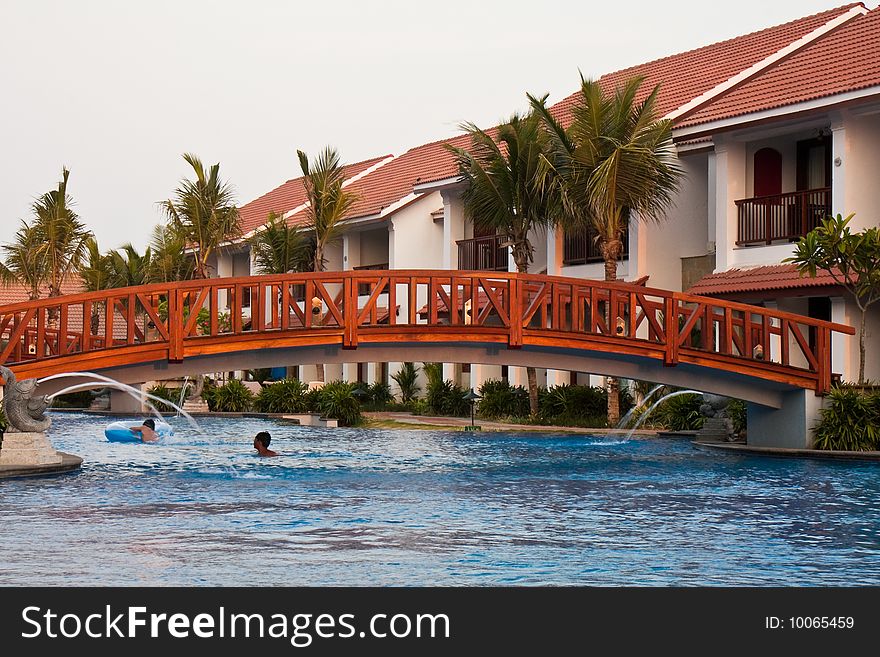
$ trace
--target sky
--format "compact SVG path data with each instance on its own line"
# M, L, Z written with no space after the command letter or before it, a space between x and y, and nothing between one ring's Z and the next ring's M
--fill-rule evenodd
M527 106L525 93L549 94L552 103L577 89L580 71L591 77L757 30L844 4L843 0L742 0L732 3L689 1L594 3L581 0L387 0L284 1L280 0L153 0L135 3L109 0L0 0L0 242L10 241L21 219L28 219L32 199L57 186L63 165L71 170L68 188L80 217L94 231L103 250L131 242L142 249L153 227L164 220L156 203L171 196L179 180L190 172L181 154L193 151L207 164L221 162L221 176L233 185L240 206L300 174L295 150L313 153L330 144L350 163L455 135L464 120L488 126Z

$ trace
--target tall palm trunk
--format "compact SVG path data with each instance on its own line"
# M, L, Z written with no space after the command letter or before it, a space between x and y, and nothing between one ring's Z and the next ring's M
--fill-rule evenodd
M316 244L314 269L315 273L323 271L323 249L319 242L318 244ZM316 374L316 381L323 383L325 382L325 369L323 361L315 364ZM315 317L316 324L321 326L323 318L322 314L318 313ZM307 300L306 303L311 304L312 300ZM311 312L311 307L306 311Z
M603 240L601 244L601 250L604 261L605 281L617 281L617 261L623 249L623 245L619 235L611 239ZM606 377L608 427L615 427L620 420L620 407L619 380L615 377ZM606 325L609 332L613 333L617 318L613 316L611 300L606 305L605 315Z
M538 391L536 368L532 367L526 367L530 412L531 417L535 417L539 414ZM527 273L528 269L528 250L513 248L514 259L519 273Z

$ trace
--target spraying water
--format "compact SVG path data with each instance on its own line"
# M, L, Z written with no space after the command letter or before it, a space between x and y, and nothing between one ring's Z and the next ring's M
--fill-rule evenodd
M189 376L186 376L183 384L181 388L180 396L178 402L178 406L182 408L183 407L186 393L186 389L189 384ZM177 417L180 417L180 412L178 412Z
M687 394L694 394L702 396L702 392L694 390L683 390L681 391L676 391L665 395L661 397L651 405L645 413L640 416L634 425L627 434L626 439L630 440L633 434L645 421L655 408L665 401L671 398Z
M156 407L148 400L144 399L141 395L137 394L128 386L124 384L105 382L88 382L67 387L46 397L51 401L58 396L70 393L97 388L103 388L108 387L117 389L126 393L137 401L144 403L148 406L151 412L162 421L163 417Z
M635 411L639 408L643 408L655 393L664 387L664 385L660 384L651 389L645 396L640 404L630 409L617 424L616 429L623 429L627 425L630 418Z
M109 377L91 372L73 372L71 373L55 374L38 380L39 383L57 379L70 378L89 378L95 380L104 382L120 389L127 389L129 393L136 395L139 400L143 401L147 399L151 399L170 406L186 419L190 426L200 433L203 433L202 429L191 415L176 404L160 397L141 391L134 387L117 381ZM163 417L156 411L160 418ZM53 397L60 393L55 393Z

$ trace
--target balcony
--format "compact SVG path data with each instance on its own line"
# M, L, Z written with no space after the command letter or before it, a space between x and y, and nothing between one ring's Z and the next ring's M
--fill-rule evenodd
M570 266L604 261L595 231L590 228L583 232L574 233L568 232L564 233L563 248L563 265ZM622 235L623 250L620 258L628 258L629 240L629 227L627 226Z
M777 241L794 241L805 235L817 226L819 222L831 213L831 187L819 188L739 200L735 201L738 219L738 230L736 244L740 246L769 245Z
M508 247L503 245L505 237L501 235L491 235L470 239L457 241L458 249L458 268L464 270L499 271L508 271Z

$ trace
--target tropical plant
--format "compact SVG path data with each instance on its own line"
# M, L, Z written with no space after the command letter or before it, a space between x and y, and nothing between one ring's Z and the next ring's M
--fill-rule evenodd
M703 426L705 418L700 411L702 400L698 394L685 394L671 397L659 404L652 414L650 421L655 424L662 426L671 431L678 431L699 430Z
M599 83L581 76L581 88L572 108L572 122L566 130L546 106L546 98L529 97L533 110L541 116L549 132L552 152L550 160L558 176L564 211L563 221L569 229L582 231L589 227L596 233L605 265L605 280L614 281L617 277L617 262L623 251L622 237L632 214L643 220L663 221L684 173L676 163L672 143L672 121L656 116L657 86L641 101L636 101L644 78L637 75L625 81L609 96L604 93ZM616 424L620 416L619 381L609 376L608 419L610 425ZM610 306L606 304L606 325L613 325Z
M351 426L361 423L360 403L353 393L357 384L341 381L333 381L315 390L313 401L319 411L323 416L336 419L344 426Z
M541 400L541 415L544 420L555 423L586 423L602 426L607 425L607 390L603 388L581 385L562 384L547 389Z
M273 383L261 389L254 402L254 407L258 412L275 413L303 413L306 409L306 394L308 386L296 379L284 379L284 380Z
M195 154L187 153L182 156L194 171L195 179L182 179L172 198L160 203L175 233L194 250L194 269L196 278L204 279L210 276L210 260L223 244L240 236L239 216L232 187L221 179L219 163L212 165L207 171L199 158Z
M193 256L186 251L186 237L172 226L168 225L158 225L154 227L151 237L149 248L150 256L148 260L146 279L150 282L170 282L188 280L193 277L195 262Z
M298 228L291 226L278 214L271 212L266 224L250 238L251 250L256 272L262 274L282 274L300 271L307 271L312 264L310 242L305 233Z
M747 427L747 407L745 401L737 399L731 399L728 404L726 409L727 415L730 419L732 423L734 432L738 435L742 436Z
M349 211L357 199L356 195L344 189L345 170L335 149L326 147L318 156L312 165L306 153L298 149L297 153L303 176L303 184L306 192L307 204L306 210L307 224L306 230L311 233L314 247L313 271L317 272L324 271L325 263L325 248L341 239L345 220ZM316 363L316 379L322 383L325 379L324 363Z
M152 255L150 247L146 248L142 255L130 242L121 247L108 253L110 273L110 288L117 288L143 285L149 282L149 274Z
M304 151L297 151L308 204L305 211L307 219L307 230L312 233L315 248L314 252L313 269L316 272L324 271L326 247L340 239L344 228L344 222L350 210L357 199L357 195L344 189L345 171L337 151L330 147L325 147L312 164Z
M66 168L62 169L62 179L58 184L57 189L47 192L35 200L32 206L33 224L42 241L37 250L37 256L45 261L45 275L49 298L62 296L62 283L79 269L82 260L86 253L88 241L93 235L72 209L73 200L67 192L67 185L70 171Z
M470 403L465 397L467 391L451 381L434 379L429 381L426 392L426 402L431 412L438 415L451 416L464 416L470 412Z
M20 285L26 289L30 300L36 300L40 298L40 291L46 280L46 261L40 254L43 238L38 228L22 221L13 241L2 246L3 256L3 261L0 265L0 282L5 286Z
M489 419L507 417L524 417L530 415L530 406L529 393L521 386L513 386L506 380L487 380L482 383L478 390L480 397L476 405L476 414Z
M853 234L848 224L854 215L843 216L839 214L827 218L795 244L794 255L784 260L795 264L800 274L815 277L818 269L826 272L853 297L861 313L859 332L859 365L858 384L864 384L866 348L865 343L867 309L880 299L880 230L875 225Z
M417 382L420 368L411 362L403 362L397 373L391 375L391 377L397 384L400 390L401 401L404 403L410 402L417 397L420 387Z
M560 196L551 176L552 169L549 165L549 139L538 114L532 113L524 116L516 114L497 128L494 137L470 122L461 126L470 136L471 144L468 150L447 145L447 149L454 154L462 180L466 183L462 198L465 216L472 221L475 228L488 229L504 237L504 244L510 248L518 272L525 273L533 260L534 248L529 236L554 224L559 216ZM533 416L538 414L538 391L535 367L527 367L530 411Z
M150 403L154 404L160 412L175 410L172 404L177 405L180 399L181 393L180 389L168 387L165 383L160 382L150 387L147 391L148 394L171 403L165 404L154 399L149 399Z
M820 421L814 429L815 442L814 448L824 450L868 451L880 449L880 396L876 392L869 394L859 388L848 385L837 385L827 394L825 407L820 410Z
M220 412L245 412L251 409L254 402L254 394L239 379L231 379L224 386L215 387L206 395L205 393L210 389L206 386L203 396L207 402L211 411Z
M51 405L54 408L64 408L87 409L96 395L94 391L90 390L83 390L60 395L53 397Z

